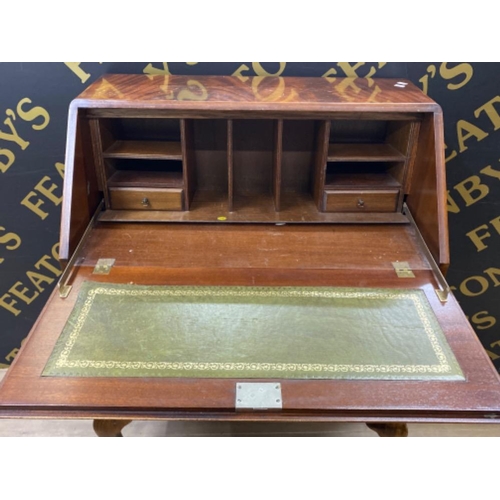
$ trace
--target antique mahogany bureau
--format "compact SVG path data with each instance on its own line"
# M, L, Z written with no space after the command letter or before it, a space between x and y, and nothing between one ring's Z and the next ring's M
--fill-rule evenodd
M90 418L98 435L116 435L132 419L196 419L274 421L364 421L381 435L405 435L405 422L500 422L500 382L497 374L443 277L449 263L442 111L439 106L408 81L385 79L108 75L95 82L72 102L69 113L64 193L60 241L61 279L0 387L0 417L59 418ZM455 379L375 375L367 377L265 377L157 376L106 375L91 376L48 376L43 372L83 288L88 285L166 286L282 290L293 287L308 289L384 290L421 293L462 376ZM255 403L239 408L241 386L255 397ZM405 322L385 337L389 345L405 331ZM275 398L276 406L258 400L258 391ZM374 333L367 327L360 345L372 342ZM237 345L242 356L253 340ZM286 336L275 339L287 353ZM273 329L265 337L273 346ZM212 317L204 317L207 329ZM419 347L409 342L408 351Z

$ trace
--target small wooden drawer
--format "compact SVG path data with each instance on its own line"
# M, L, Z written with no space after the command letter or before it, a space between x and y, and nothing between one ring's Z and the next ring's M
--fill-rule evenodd
M183 210L183 189L172 189L163 188L159 189L141 188L109 188L111 209L118 210L148 210L171 211L179 211Z
M361 190L357 191L351 190L325 190L326 204L326 211L329 212L392 212L396 211L399 192L399 190Z

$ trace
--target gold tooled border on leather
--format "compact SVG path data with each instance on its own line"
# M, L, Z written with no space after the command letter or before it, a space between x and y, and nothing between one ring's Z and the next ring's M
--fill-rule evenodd
M55 363L56 368L85 368L164 370L212 372L219 371L269 371L280 372L375 373L409 373L413 374L424 373L443 374L452 372L452 368L448 359L441 346L432 323L427 313L429 306L422 301L426 299L424 292L418 289L412 290L369 289L361 291L357 289L334 290L330 289L321 290L315 289L310 290L287 288L260 287L256 288L242 287L169 287L164 289L114 288L100 286L90 290L76 321L75 325ZM110 295L187 297L194 296L216 296L243 297L247 296L274 297L362 298L367 299L412 300L439 364L400 365L396 364L385 364L381 365L276 363L190 362L160 362L97 360L72 360L68 359L81 331L95 299L98 294Z

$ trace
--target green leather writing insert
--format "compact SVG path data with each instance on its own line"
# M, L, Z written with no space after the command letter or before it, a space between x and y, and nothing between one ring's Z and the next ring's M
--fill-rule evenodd
M43 372L43 376L117 377L273 378L294 379L374 379L465 380L423 291L416 289L390 289L307 287L219 287L197 286L148 286L109 284L85 282L80 291L76 304Z

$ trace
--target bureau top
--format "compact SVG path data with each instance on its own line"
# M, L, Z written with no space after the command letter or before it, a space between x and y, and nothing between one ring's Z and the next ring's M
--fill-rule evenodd
M73 101L72 106L79 108L151 108L169 110L190 110L236 111L255 110L262 111L305 112L309 111L334 112L351 111L368 112L397 111L402 112L440 112L440 106L409 81L393 79L312 77L258 77L215 76L147 75L108 74L98 79Z

